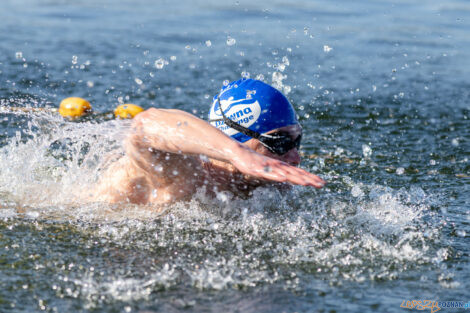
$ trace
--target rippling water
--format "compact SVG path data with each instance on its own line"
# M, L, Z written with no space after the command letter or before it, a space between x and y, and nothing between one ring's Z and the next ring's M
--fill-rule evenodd
M0 235L0 312L176 312L183 311L212 312L403 312L402 300L469 300L470 270L468 238L470 231L470 127L469 116L470 82L470 5L464 1L412 3L407 1L299 1L288 5L281 1L236 2L198 1L109 1L10 0L0 3ZM191 201L160 208L80 203L75 196L91 189L109 152L122 153L120 142L129 122L109 120L108 115L118 103L131 102L147 107L179 108L205 118L211 98L225 81L243 76L261 79L281 89L297 108L304 131L302 167L326 178L330 184L321 191L300 187L284 193L268 188L257 189L251 199L240 199L226 192L213 199L198 193ZM88 98L99 115L77 122L69 122L52 113L15 113L7 107L54 107L68 95Z

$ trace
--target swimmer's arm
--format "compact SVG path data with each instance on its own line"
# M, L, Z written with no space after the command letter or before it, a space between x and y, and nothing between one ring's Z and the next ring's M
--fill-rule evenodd
M137 115L133 120L133 131L131 135L128 139L132 144L143 148L147 147L159 151L182 155L205 155L211 158L229 162L228 156L236 153L240 148L241 144L227 136L222 132L205 121L191 114L180 110L151 108Z
M229 137L222 132L205 121L200 119L195 116L183 111L152 108L135 116L133 121L134 131L128 139L128 144L143 151L150 149L167 153L156 153L165 169L181 169L181 160L190 155L204 155L211 158L231 163L242 173L273 181L284 182L321 188L324 184L323 180L315 175L281 161L259 154ZM168 152L173 155L168 158Z

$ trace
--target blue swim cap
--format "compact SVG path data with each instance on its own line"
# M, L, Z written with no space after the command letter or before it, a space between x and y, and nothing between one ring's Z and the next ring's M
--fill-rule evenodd
M217 99L220 96L220 103L224 111L225 116L230 119L245 127L260 133L265 133L275 129L287 126L298 124L295 111L292 105L281 92L266 83L256 80L243 78L222 87L219 95L214 96L212 105L209 114L209 119L211 124L229 136L240 142L245 142L252 138L226 125L222 118L222 116Z

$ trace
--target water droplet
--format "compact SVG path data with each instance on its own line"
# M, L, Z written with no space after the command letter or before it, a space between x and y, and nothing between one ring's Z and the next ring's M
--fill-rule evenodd
M72 64L75 64L73 65L77 64L78 60L78 57L75 55L73 55L72 58Z
M23 56L22 52L16 52L15 55L16 59L22 59L23 57Z
M229 199L229 198L226 193L222 192L218 192L216 198L217 196L217 199L223 202L227 202Z
M246 99L252 99L252 95L256 94L256 90L247 90L246 93Z
M94 82L92 81L87 81L87 87L91 88L94 87Z
M466 231L464 230L457 230L456 232L457 236L461 237L465 237L466 235Z
M277 72L273 72L272 76L272 80L275 85L281 85L282 87L282 80L283 80L288 77L287 76L282 74L283 73Z
M323 51L327 53L328 53L334 48L329 47L331 46L325 45L323 47Z
M335 150L334 154L335 156L339 156L343 154L344 153L344 149L340 147L337 147Z
M208 41L205 41L205 45L208 47L211 47L212 44L210 40L206 40Z
M223 86L228 86L229 82L229 80L224 80L223 82Z
M372 149L367 144L363 144L362 147L362 152L364 157L369 159L372 154Z
M268 173L272 171L271 167L269 166L265 166L264 168L264 172Z
M172 173L175 177L176 176L180 173L176 170L173 170Z
M233 38L229 36L228 35L226 42L226 43L228 46L232 46L236 44L236 42L235 38Z
M459 140L457 138L453 138L455 139L452 139L451 144L455 147L459 146Z
M283 56L282 59L283 64L287 66L291 65L290 64L289 59L288 60L287 56Z
M155 189L153 189L152 193L152 197L155 198L157 198L157 190Z
M163 68L165 64L165 60L162 58L158 58L160 59L156 60L154 64L157 69L161 69Z
M135 78L135 80L136 84L141 85L142 85L143 81L141 79L137 78Z
M264 81L265 78L263 74L258 74L256 77L257 80Z
M397 175L401 175L405 173L405 169L403 167L399 167L398 169L397 167L396 173Z
M361 197L365 194L364 193L361 189L360 186L356 185L351 189L351 195L354 197Z
M170 57L171 62L172 61L174 61L178 58L177 57L173 55L173 56Z

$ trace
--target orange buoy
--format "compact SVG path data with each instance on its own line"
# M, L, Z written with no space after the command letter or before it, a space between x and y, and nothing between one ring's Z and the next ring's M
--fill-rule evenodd
M61 101L59 108L59 113L64 117L71 118L75 118L80 117L92 111L92 107L88 101L82 98L76 97L70 97Z
M115 116L118 118L126 119L133 118L144 110L143 108L137 105L133 104L122 104L117 107L114 112Z

